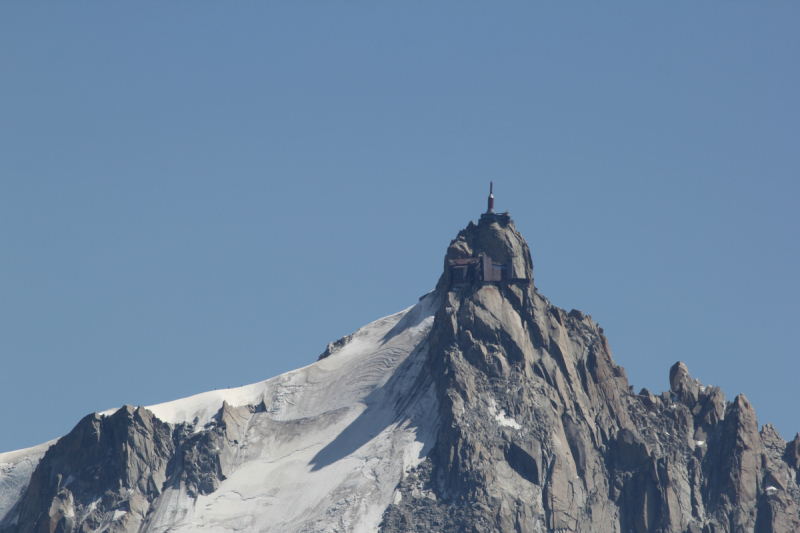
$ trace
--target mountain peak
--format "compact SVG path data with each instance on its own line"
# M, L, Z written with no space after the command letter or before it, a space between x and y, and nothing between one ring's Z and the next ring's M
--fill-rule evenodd
M467 282L487 282L514 281L533 282L533 264L528 244L516 228L508 213L495 213L493 209L493 197L490 196L488 211L482 215L477 225L471 222L451 241L446 253L444 263L444 272L438 286L451 287L455 284L459 286Z
M719 388L702 385L680 361L668 371L669 390L657 395L644 388L636 395L629 386L624 369L614 362L606 335L588 314L554 307L533 285L531 250L507 213L496 213L491 188L487 212L458 233L448 246L438 286L409 309L378 320L333 343L314 364L251 386L207 393L147 408L126 406L113 412L89 415L57 443L0 456L0 533L54 532L270 531L303 532L535 532L738 533L800 531L800 435L787 444L768 423L760 432L752 406L742 394L729 403Z

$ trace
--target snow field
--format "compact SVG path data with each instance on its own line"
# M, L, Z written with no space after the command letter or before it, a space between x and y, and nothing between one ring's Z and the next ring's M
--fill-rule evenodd
M422 372L427 353L427 340L439 300L432 292L414 306L402 312L380 319L360 329L343 348L326 359L268 380L238 388L218 390L148 407L160 420L172 424L190 423L196 433L209 425L225 403L232 407L263 404L267 412L257 412L245 421L231 471L216 491L206 496L190 497L184 487L166 490L152 505L147 531L160 532L198 531L367 532L375 531L405 471L419 463L435 441L438 407L432 380ZM53 441L33 448L0 454L0 521L16 502L30 480L30 475ZM107 416L117 409L100 413Z

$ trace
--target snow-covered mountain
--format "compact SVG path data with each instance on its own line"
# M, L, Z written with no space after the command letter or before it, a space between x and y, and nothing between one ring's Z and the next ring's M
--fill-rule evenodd
M727 403L721 390L693 381L682 362L670 369L670 390L659 395L629 390L624 370L614 363L604 332L584 313L555 308L533 286L531 252L507 215L489 212L476 224L470 223L449 245L437 288L404 311L377 321L336 342L314 364L253 385L207 393L146 408L128 406L83 418L67 436L34 448L0 455L0 532L95 532L260 531L301 532L444 531L748 532L800 530L798 472L800 465L800 435L787 444L768 423L760 432L753 410L743 395Z
M405 471L416 466L427 453L434 438L437 412L435 390L430 376L421 377L437 298L432 292L412 308L369 324L351 336L333 357L254 385L206 393L146 408L125 407L84 418L72 432L57 442L0 456L5 484L0 495L0 513L5 513L1 530L40 530L35 525L44 519L48 531L56 530L157 531L233 530L314 531L375 531L387 506L393 501L396 486ZM16 504L37 462L50 445L52 449L33 476L31 490ZM49 509L41 515L42 503Z

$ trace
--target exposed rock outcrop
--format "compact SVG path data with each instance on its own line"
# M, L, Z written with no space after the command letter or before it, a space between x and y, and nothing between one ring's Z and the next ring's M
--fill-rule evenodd
M325 351L318 357L318 361L326 358L336 353L342 349L348 342L350 342L355 334L350 334L336 341L332 342L328 344Z
M0 532L13 532L132 532L145 530L152 506L166 488L181 486L190 497L213 492L230 471L242 429L253 412L264 411L264 406L245 406L234 409L225 403L215 419L208 427L196 432L186 425L172 426L159 420L146 408L127 405L108 416L93 414L86 417L68 434L62 438L47 451L32 474L29 486L17 506L0 525Z
M48 450L33 473L29 487L21 502L14 525L1 530L48 532L94 531L100 529L108 531L136 531L142 523L154 498L158 496L167 478L167 468L175 448L170 427L157 419L147 409L125 406L111 416L90 415L81 420L76 427Z
M438 286L443 298L431 335L430 370L436 379L442 413L436 444L425 465L411 473L397 488L402 496L384 515L383 531L487 531L707 532L795 531L798 527L797 469L800 464L800 436L787 445L769 425L759 434L754 411L743 394L727 404L723 392L692 379L685 364L678 362L669 371L670 390L657 396L644 389L636 396L629 389L624 370L614 363L606 337L591 317L573 309L570 313L551 305L532 284L523 281L473 282L453 287L446 268ZM449 247L444 262L486 254L530 268L532 264L527 245L512 224L482 223L463 230Z

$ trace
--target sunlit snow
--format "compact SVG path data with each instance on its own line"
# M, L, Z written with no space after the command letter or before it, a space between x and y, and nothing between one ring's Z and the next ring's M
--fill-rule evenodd
M387 506L398 497L395 488L407 469L417 465L434 443L437 407L433 383L422 370L427 353L427 340L438 301L433 292L410 309L372 323L359 330L342 349L324 360L268 380L238 388L218 390L148 407L160 419L171 424L188 423L196 433L212 422L223 406L261 405L266 412L252 417L237 449L233 470L213 493L193 499L183 487L166 489L148 514L150 532L262 530L281 531L375 531ZM36 450L35 465L45 448ZM112 519L119 519L122 511L115 511Z

